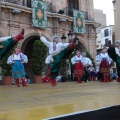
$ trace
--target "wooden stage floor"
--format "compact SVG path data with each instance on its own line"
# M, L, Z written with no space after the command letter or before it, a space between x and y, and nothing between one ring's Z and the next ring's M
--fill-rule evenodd
M51 83L41 84L31 84L27 87L21 87L19 88L15 86L17 85L4 86L0 86L0 120L41 120L45 118L48 118L60 115L67 114L74 112L76 112L86 110L92 110L104 107L116 105L120 105L120 84L115 81L113 82L105 83L94 81L96 82L79 83L81 84L79 84L75 82L66 82L58 83L57 87L53 87L49 84Z

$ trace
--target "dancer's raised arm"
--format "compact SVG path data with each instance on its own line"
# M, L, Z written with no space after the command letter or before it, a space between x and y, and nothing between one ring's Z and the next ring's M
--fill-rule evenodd
M39 37L40 35L40 39L48 48L50 44L50 43L43 35L42 37L42 33L41 30L38 29Z

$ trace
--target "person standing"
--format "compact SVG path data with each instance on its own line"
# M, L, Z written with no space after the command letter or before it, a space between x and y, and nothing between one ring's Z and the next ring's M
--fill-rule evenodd
M15 80L18 88L19 86L20 88L20 83L19 81L21 78L23 87L26 86L24 87L28 86L26 84L25 78L26 74L23 63L27 63L28 61L28 60L27 56L20 52L20 49L17 45L14 49L14 51L12 55L10 55L7 61L7 64L11 64L12 66L12 76Z
M85 73L84 72L84 65L85 61L84 57L80 54L80 50L78 50L77 49L76 54L75 56L71 58L71 62L74 66L74 76L77 77L78 83L81 83L83 81L81 79Z
M115 46L111 45L110 46L107 51L108 53L108 54L113 61L116 62L117 74L118 75L117 82L120 82L120 40L116 40L115 42Z
M64 43L64 44L59 42L59 37L58 35L54 35L52 38L52 42L51 42L47 40L46 39L43 35L42 37L42 32L39 30L38 30L40 38L41 41L47 46L49 50L49 54L45 61L45 63L50 65L50 70L51 82L52 86L56 86L57 82L56 83L56 78L58 75L61 63L61 60L65 59L65 58L71 54L74 49L74 42L70 43L72 44L68 43Z
M101 77L99 78L103 80L100 80L104 82L109 82L109 78L110 68L109 62L112 61L109 56L107 52L106 53L106 48L103 48L100 54L96 56L96 62L98 66L99 64L99 75L102 75L98 77Z
M89 77L89 79L87 80L92 81L92 80L95 81L96 80L97 74L93 65L93 63L88 69L89 73L88 71Z
M82 55L84 57L85 61L84 65L85 63L84 68L84 70L85 74L83 78L84 81L86 82L89 78L88 68L92 65L92 60L91 62L90 58L86 57L86 52L83 52Z

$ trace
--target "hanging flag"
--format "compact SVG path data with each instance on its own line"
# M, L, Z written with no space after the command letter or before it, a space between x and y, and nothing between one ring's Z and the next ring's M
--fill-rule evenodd
M85 31L84 27L85 28L84 12L77 10L73 10L73 20L74 18L73 22L74 20L73 29L74 33L84 33Z
M46 3L41 1L35 0L31 0L32 6L32 25L36 27L46 28L47 26L47 7Z

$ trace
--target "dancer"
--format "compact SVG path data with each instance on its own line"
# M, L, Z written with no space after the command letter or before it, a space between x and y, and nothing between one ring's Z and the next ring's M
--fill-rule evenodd
M81 83L82 82L81 79L83 77L84 73L84 65L85 61L84 57L80 54L80 50L78 50L77 49L76 54L75 56L71 58L71 62L74 66L74 76L77 77L78 83Z
M96 61L98 66L99 64L99 75L100 75L102 76L98 76L102 79L101 82L109 82L109 76L108 78L110 71L110 67L109 62L111 62L112 61L109 56L106 50L106 48L103 48L103 49L100 54L96 56Z
M120 82L120 40L116 40L115 42L115 46L111 45L110 46L107 51L108 51L108 54L113 61L116 62L117 74L118 75L117 82Z
M3 42L1 44L2 48L0 48L0 58L1 60L3 56L4 58L4 56L9 49L13 46L19 41L24 38L24 29L21 30L23 31L19 32L21 33L14 37L11 36L3 37L0 38L0 42Z
M52 42L46 40L46 38L42 36L42 34L40 30L38 30L40 36L40 40L48 47L49 51L49 55L46 59L45 62L46 64L50 64L50 68L51 84L54 86L56 86L57 82L56 84L56 78L58 75L60 67L61 61L62 60L64 59L71 54L74 48L74 43L72 42L71 44L67 43L64 44L59 42L59 37L58 35L54 35L52 38Z
M96 80L97 74L93 65L93 63L88 69L89 73L88 71L89 77L89 79L87 80L92 81L92 80L95 81Z
M88 68L92 65L92 60L91 62L90 58L86 57L86 52L83 52L82 55L84 57L85 61L84 65L85 63L84 68L84 70L85 74L83 78L81 78L85 81L83 82L87 82L87 81L89 78Z
M27 56L20 52L20 49L17 45L14 49L14 51L12 55L10 55L7 61L7 64L12 64L12 76L15 80L18 88L19 87L20 87L19 79L20 80L21 78L23 87L25 86L26 87L27 86L25 80L26 73L24 68L23 63L27 63L28 61Z

